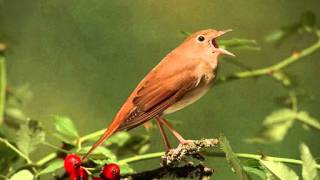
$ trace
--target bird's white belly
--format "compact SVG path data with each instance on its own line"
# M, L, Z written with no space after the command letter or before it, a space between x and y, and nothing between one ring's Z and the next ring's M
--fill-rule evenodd
M210 86L210 84L203 83L203 84L199 86L192 91L191 91L182 98L182 99L171 106L162 113L167 114L172 113L174 112L184 108L185 107L193 103L198 100L204 95L205 95L208 90L209 90Z

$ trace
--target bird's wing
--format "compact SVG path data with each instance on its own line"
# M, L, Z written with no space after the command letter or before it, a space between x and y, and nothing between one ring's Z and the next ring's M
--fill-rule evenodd
M122 122L118 129L119 130L128 130L138 126L144 123L157 115L161 114L165 110L173 104L180 100L189 90L195 88L199 82L199 78L193 75L192 71L189 69L174 75L168 77L159 79L155 78L155 79L150 78L150 81L146 81L137 91L136 95L132 100L134 107L127 117L125 121Z
M196 71L197 66L197 62L189 59L187 60L182 57L178 57L172 54L165 57L138 85L123 105L109 125L107 129L99 139L94 144L84 157L85 160L94 150L114 133L121 130L128 130L138 126L138 125L142 124L155 116L160 114L165 110L184 96L187 91L197 86L201 78L197 77L194 72Z

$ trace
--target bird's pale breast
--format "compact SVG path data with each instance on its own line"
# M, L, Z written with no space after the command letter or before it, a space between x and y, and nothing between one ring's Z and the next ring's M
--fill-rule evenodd
M205 66L201 66L199 72L201 72L201 74L199 73L200 78L201 78L199 83L197 87L191 90L180 100L171 106L162 113L167 114L175 112L182 109L187 106L193 103L198 100L204 95L205 95L210 88L214 79L216 74L215 67L204 65Z

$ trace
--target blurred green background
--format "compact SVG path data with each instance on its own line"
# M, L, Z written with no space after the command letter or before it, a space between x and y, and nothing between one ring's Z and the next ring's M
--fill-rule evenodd
M187 0L162 1L150 0L117 0L109 1L93 0L89 1L81 0L0 0L0 39L8 45L8 51L6 52L9 84L13 86L29 84L34 96L24 109L28 116L41 121L47 129L53 128L52 115L65 115L73 118L82 135L107 126L114 115L141 78L171 50L185 38L180 30L191 32L207 28L224 29L231 28L235 31L222 38L240 37L257 40L262 51L234 51L239 61L251 67L256 68L270 65L290 55L293 51L302 49L315 41L315 37L311 35L297 36L291 37L279 46L265 43L264 38L266 34L282 26L297 21L303 11L310 10L320 17L320 0L271 0L267 1L251 0L242 1L224 0L201 0L197 1ZM316 132L306 131L297 123L282 143L270 145L255 145L244 143L242 139L254 135L258 130L264 117L277 108L275 98L286 94L282 87L268 76L258 79L245 79L215 87L203 98L191 106L166 118L184 122L176 128L187 138L216 137L222 132L228 137L235 152L265 153L270 155L295 158L299 158L298 144L305 141L317 158L320 154L320 144L316 139L320 135ZM311 115L319 119L320 91L319 75L320 67L320 53L316 53L287 68L286 72L293 75L299 88L310 95L299 104L299 108L309 111ZM215 170L214 179L235 179L224 159L210 158L207 160ZM164 150L159 132L155 128L152 132L152 147L149 152ZM241 70L236 65L223 61L220 65L220 74L227 74ZM152 166L157 168L159 160L153 160L147 163L136 163L135 168L142 170ZM132 133L145 133L144 129L140 127L132 131ZM37 152L37 158L45 154L47 149Z

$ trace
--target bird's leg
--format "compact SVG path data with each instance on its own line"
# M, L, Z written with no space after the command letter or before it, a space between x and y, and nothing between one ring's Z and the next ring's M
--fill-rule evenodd
M188 142L188 140L186 140L172 127L165 119L160 116L158 116L157 119L158 120L170 130L174 136L178 139L181 144L187 144Z
M171 148L170 143L166 134L166 132L165 132L161 123L158 119L158 117L156 118L157 124L158 126L162 137L166 148L166 151L169 151Z

